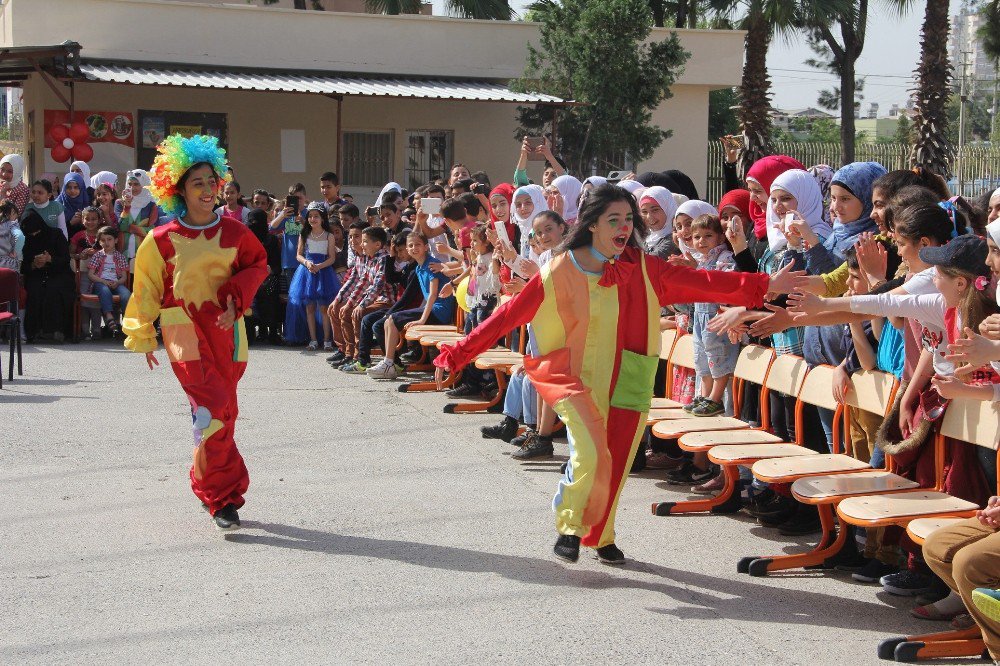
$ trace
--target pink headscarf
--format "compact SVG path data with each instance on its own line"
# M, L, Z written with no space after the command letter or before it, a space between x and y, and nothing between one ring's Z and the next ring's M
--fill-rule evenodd
M746 177L747 181L753 180L759 184L765 192L769 193L774 179L786 171L792 169L807 170L797 159L784 155L771 155L756 161L747 172ZM749 214L754 224L754 234L759 240L767 237L767 230L766 209L762 209L757 203L751 200L749 210Z

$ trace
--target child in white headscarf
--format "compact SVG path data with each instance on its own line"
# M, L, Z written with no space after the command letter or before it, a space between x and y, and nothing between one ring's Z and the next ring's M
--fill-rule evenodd
M138 246L149 232L156 224L159 212L148 187L151 181L147 172L141 169L135 169L127 173L127 184L123 191L121 199L115 204L115 211L119 218L120 230L123 234L126 256L130 259L134 257Z

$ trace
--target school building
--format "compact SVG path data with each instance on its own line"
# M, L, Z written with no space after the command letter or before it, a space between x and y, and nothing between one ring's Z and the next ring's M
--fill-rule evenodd
M363 204L392 179L410 188L446 171L454 160L487 171L494 183L510 179L519 152L514 114L517 104L562 104L564 99L509 92L507 82L523 74L527 44L538 42L538 24L519 21L482 21L423 15L394 16L165 0L4 0L0 10L0 87L12 86L23 107L23 149L31 177L67 172L69 164L51 128L72 120L89 125L92 169L118 172L151 165L156 143L168 132L203 132L218 135L228 149L236 177L245 188L262 186L280 194L290 182L303 181L314 196L319 174L332 169L340 174L344 189ZM639 170L677 168L687 172L702 190L705 185L709 91L739 84L743 55L744 32L677 30L683 46L691 55L671 97L654 114L653 121L674 133ZM654 28L653 39L669 36L669 30ZM528 172L539 179L537 162Z

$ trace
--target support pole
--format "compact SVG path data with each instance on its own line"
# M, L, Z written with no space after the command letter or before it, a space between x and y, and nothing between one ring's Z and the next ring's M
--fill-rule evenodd
M343 96L339 96L336 98L337 104L336 142L336 152L335 167L339 178L342 174L342 118Z

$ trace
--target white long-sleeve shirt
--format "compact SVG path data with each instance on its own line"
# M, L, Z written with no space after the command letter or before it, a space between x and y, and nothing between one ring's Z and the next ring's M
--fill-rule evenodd
M948 339L945 318L947 307L944 297L940 293L913 295L895 295L885 294L857 296L851 298L851 311L855 313L868 314L884 317L890 316L903 317L916 320L921 326L921 338L924 348L932 352L934 372L940 376L949 376L954 374L955 369L952 363L943 358L947 351ZM961 322L957 323L961 331Z

